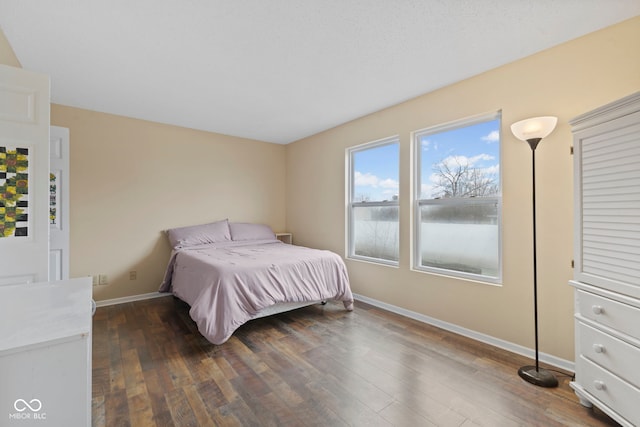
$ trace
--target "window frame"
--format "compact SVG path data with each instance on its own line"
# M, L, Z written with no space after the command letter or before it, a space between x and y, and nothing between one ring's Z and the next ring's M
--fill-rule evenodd
M353 198L355 191L355 179L354 154L360 152L388 145L398 145L398 155L400 148L400 139L398 135L393 136L347 148L346 151L346 181L347 185L346 194L346 230L347 228L345 247L346 258L348 259L395 267L399 267L400 243L400 213L399 194L397 200L364 202L354 202ZM385 207L396 206L398 210L398 252L397 261L355 254L354 235L354 207ZM400 164L400 154L398 157L398 180L399 182Z
M413 184L412 205L413 218L412 222L411 269L418 272L429 273L449 277L468 280L484 284L501 286L503 274L502 239L502 144L502 110L482 114L417 130L412 132L413 166L412 180ZM439 199L421 199L422 185L422 147L420 139L425 136L432 135L479 124L498 119L500 132L499 149L500 156L499 160L500 170L498 181L498 195L490 197L447 198ZM422 265L421 256L422 252L421 243L421 207L427 205L450 206L463 206L467 204L480 204L496 203L497 207L498 245L497 251L498 263L496 276L491 276L465 272L443 268Z

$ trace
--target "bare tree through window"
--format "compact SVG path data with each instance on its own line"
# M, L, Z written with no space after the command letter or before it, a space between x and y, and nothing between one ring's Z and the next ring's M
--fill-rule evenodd
M498 194L499 186L495 175L483 169L472 167L471 163L465 158L455 156L443 160L433 166L434 176L434 192L437 198L472 197L486 197Z

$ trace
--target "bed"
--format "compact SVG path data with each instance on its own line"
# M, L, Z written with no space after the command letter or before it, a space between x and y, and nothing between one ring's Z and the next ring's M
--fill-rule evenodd
M347 311L353 310L353 299L346 267L342 259L331 251L314 249L284 243L278 240L272 230L264 224L237 223L225 220L207 224L177 228L166 231L173 250L159 292L169 292L190 305L189 313L202 335L214 344L221 344L228 340L235 330L249 320L329 300L341 301Z

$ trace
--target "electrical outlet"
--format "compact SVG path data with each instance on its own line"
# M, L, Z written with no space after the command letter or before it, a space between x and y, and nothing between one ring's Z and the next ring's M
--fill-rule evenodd
M108 276L105 274L100 274L99 277L99 285L107 285L108 283Z
M129 276L129 280L136 280L137 278L137 271L130 271Z
M91 276L92 278L92 285L94 286L98 286L99 282L99 277L97 275L93 275Z

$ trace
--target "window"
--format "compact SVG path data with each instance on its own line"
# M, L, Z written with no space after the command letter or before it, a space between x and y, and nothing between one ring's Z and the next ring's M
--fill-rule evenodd
M500 165L500 112L441 126L414 132L414 145L416 156L415 214L414 265L416 269L500 284L501 278L500 218L501 214Z
M397 265L399 256L399 218L398 214L399 166L399 140L395 137L348 149L348 233L347 252L349 258L358 259L393 265Z

